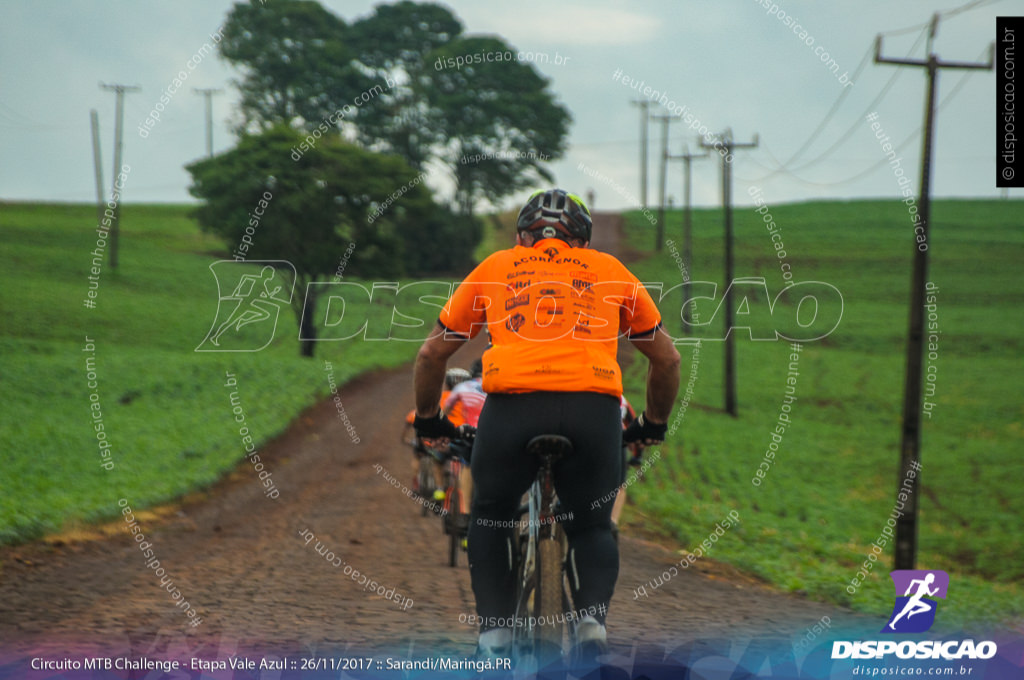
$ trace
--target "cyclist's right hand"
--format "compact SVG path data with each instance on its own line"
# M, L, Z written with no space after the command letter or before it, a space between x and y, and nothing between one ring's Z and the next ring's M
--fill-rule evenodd
M417 414L414 420L414 427L416 432L420 437L430 439L436 439L441 438L454 439L459 437L459 430L440 410L435 416L428 418L422 418Z
M477 429L475 427L468 425L462 425L457 428L458 432L458 438L468 443L472 443L475 438Z
M645 445L653 445L663 443L667 430L667 424L658 424L650 422L646 419L646 412L640 414L627 428L623 434L623 441L627 443L638 441Z

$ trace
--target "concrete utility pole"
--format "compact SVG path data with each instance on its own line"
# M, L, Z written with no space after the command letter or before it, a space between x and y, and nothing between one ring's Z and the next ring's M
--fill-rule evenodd
M123 117L124 107L123 102L125 93L141 90L140 86L127 86L119 84L108 85L100 83L102 89L116 92L116 100L115 137L113 182L115 187L121 167L123 139ZM112 224L110 232L110 267L116 269L118 262L119 225L121 208L121 195L114 203Z
M707 149L715 149L722 159L722 183L725 250L725 280L726 290L724 303L726 314L725 321L724 404L726 412L733 416L737 416L734 336L731 332L733 323L732 293L731 289L733 278L733 248L731 194L731 166L733 150L743 148L757 148L759 139L756 133L751 143L735 143L732 139L732 132L728 127L714 144L708 144L702 138L701 147Z
M204 95L206 102L206 136L207 156L212 158L213 152L212 119L212 96L223 92L223 90L218 88L193 88L194 93Z
M97 227L102 225L104 210L104 191L102 173L102 163L99 130L98 112L93 108L90 112L93 151L94 157L94 168L96 185L98 218Z
M648 139L648 130L649 112L650 101L646 100L633 100L632 103L640 107L641 113L641 132L640 153L641 205L642 209L646 210L648 206L647 197Z
M679 121L678 117L670 115L652 115L653 119L661 120L662 126L662 148L659 179L659 198L655 250L661 251L664 239L664 231L667 171L667 164L669 156L669 148L668 144L669 134L669 124L674 120Z
M708 156L707 152L700 154L689 154L688 147L684 142L682 155L668 155L669 160L682 160L684 164L684 178L683 193L684 197L683 230L683 258L684 268L689 281L693 281L692 264L692 225L691 202L691 161L696 158L704 158ZM684 305L683 312L683 330L685 334L690 335L691 305ZM690 290L685 285L683 289Z
M912 280L900 464L900 476L896 493L909 493L903 516L897 520L896 528L894 569L913 569L916 561L917 533L917 516L920 458L922 379L925 292L928 273L928 263L930 208L930 181L935 112L936 79L940 68L992 70L994 60L994 42L992 46L992 56L986 64L941 61L931 50L940 17L936 13L932 19L927 46L928 57L925 61L900 58L882 58L882 35L877 36L875 62L927 68L928 77L926 98L920 193L918 204L922 242L915 241ZM902 485L911 470L915 471L909 492L905 492Z

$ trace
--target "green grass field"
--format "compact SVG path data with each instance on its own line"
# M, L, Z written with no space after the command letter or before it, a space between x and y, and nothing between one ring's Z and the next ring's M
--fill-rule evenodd
M329 390L322 359L331 360L338 385L361 371L411 360L417 342L321 342L315 362L299 358L295 317L285 311L271 346L259 353L195 353L216 311L217 290L208 265L228 251L224 244L199 232L184 206L125 206L120 270L103 269L96 309L83 308L94 238L94 207L0 203L0 253L3 257L0 344L4 359L0 385L7 406L0 414L0 542L18 542L112 517L122 496L137 508L168 501L215 482L244 458L224 376L232 371L248 425L257 441L266 441ZM739 417L722 412L722 350L720 317L696 332L704 339L695 368L690 346L681 345L683 390L695 372L687 411L676 408L673 433L645 482L629 486L641 513L693 550L732 509L740 513L741 524L724 535L707 554L763 577L779 587L883 616L892 605L891 543L853 596L846 591L891 513L896 496L912 229L901 203L860 201L770 206L794 281L826 281L842 292L843 306L839 327L825 338L803 344L790 423L759 488L751 483L765 455L785 396L790 344L739 338L737 345ZM940 331L932 417L924 421L919 567L946 569L952 577L949 599L943 604L943 626L978 620L1006 622L1024 615L1021 488L1024 484L1019 356L1024 347L1013 323L1024 294L1013 277L1024 251L1019 202L938 200L933 207L931 280L938 286L936 315ZM780 261L759 215L749 209L736 210L736 277L764 277L768 295L748 295L749 314L759 332L775 322L766 305L784 287ZM655 254L652 228L634 213L626 226L630 245L644 256L630 265L642 279L671 287L683 279L668 246ZM722 282L720 212L696 211L693 280ZM92 424L85 346L87 335L94 343L97 390L115 467L105 471ZM679 298L669 295L661 305L668 329L680 337ZM642 405L642 362L635 361L627 377L627 395ZM681 248L679 211L669 215L670 238ZM712 319L718 301L700 300L697 310L704 321ZM367 313L379 323L391 308L375 305ZM780 319L791 319L794 308L783 304ZM489 226L491 242L505 240Z
M0 380L5 406L0 415L0 542L18 542L118 515L117 499L128 498L133 507L147 507L212 484L242 460L245 454L229 395L235 390L253 438L262 443L282 431L300 411L330 392L323 358L332 362L334 381L339 385L363 370L408 362L418 346L409 342L323 342L312 361L299 357L295 316L285 307L271 346L258 353L194 353L207 333L217 308L217 288L208 264L229 252L222 242L200 233L184 206L124 206L119 268L113 272L104 261L94 310L84 308L96 232L93 206L5 204L0 205L0 255L3 259L0 346L5 361ZM95 428L85 361L93 355L96 391L114 468L104 470ZM390 307L358 305L350 311L390 320ZM227 371L236 375L237 387L224 388ZM87 336L95 351L85 352Z
M749 331L737 330L738 418L723 413L723 342L705 339L694 363L692 347L681 344L683 391L696 371L690 403L666 445L644 484L629 487L643 514L656 517L672 535L694 549L733 508L740 513L742 525L726 533L707 555L755 573L780 587L883 616L892 606L892 543L887 544L864 585L850 585L893 511L896 500L913 232L903 204L863 201L768 206L785 247L786 259L779 259L761 215L749 208L735 210L735 277L764 277L771 299L785 286L779 264L787 261L796 281L828 281L842 292L843 312L839 327L825 338L803 344L787 426L773 458L766 458L786 393L791 348L787 342L753 342ZM1020 356L1024 349L1017 319L1024 297L1015 275L1024 256L1020 202L943 200L933 203L930 280L938 287L934 320L940 333L932 371L935 376L930 417L923 421L918 567L948 570L952 582L941 620L945 626L979 620L1004 622L1024 616L1022 519L1024 475ZM683 279L668 245L655 254L653 229L637 214L630 214L627 229L631 245L648 256L631 266L641 279L674 285ZM695 210L693 280L723 282L720 210ZM748 300L757 329L772 320L764 295ZM681 337L680 297L661 309L674 336ZM642 362L634 363L626 393L642 396ZM670 214L668 238L681 250L681 213ZM722 338L721 315L694 337ZM702 299L696 307L703 321L711 320L718 302ZM779 306L780 327L788 323L794 309ZM759 487L752 482L763 460L768 467Z

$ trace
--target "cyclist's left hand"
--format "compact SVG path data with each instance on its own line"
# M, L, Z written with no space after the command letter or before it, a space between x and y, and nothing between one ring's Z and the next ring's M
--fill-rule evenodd
M648 421L645 412L640 414L626 429L623 434L623 441L627 443L639 441L646 445L659 444L663 442L667 431L667 423L656 424Z

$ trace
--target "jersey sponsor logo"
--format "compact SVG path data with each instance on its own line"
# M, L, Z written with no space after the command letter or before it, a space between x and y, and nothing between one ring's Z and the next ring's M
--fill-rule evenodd
M532 270L528 271L524 270L520 271L512 272L506 275L506 279L511 279L523 276L531 276L536 274L536 270ZM518 264L514 265L518 267Z
M583 268L584 270L589 269L590 265L574 257L561 257L556 259L552 257L546 257L541 254L532 254L523 257L513 262L513 267L518 267L524 264L532 262L548 262L556 264L571 264Z
M595 378L601 380L613 380L615 377L615 372L614 370L596 366L592 366L593 373Z
M529 287L532 283L530 279L514 281L510 284L508 284L512 289L517 290Z
M572 288L579 292L588 292L597 281L597 276L596 274L583 271L574 271L570 273L572 280Z
M530 300L530 296L527 292L508 299L505 303L505 310L509 311L518 307L529 304Z
M549 247L543 251L547 254L549 259L555 258L559 253L558 249L554 247Z
M513 267L518 267L529 262L549 262L551 259L538 254L531 255L525 256L513 262Z
M526 318L520 313L516 313L510 317L506 322L506 328L513 332L518 332L526 322Z
M578 291L582 292L587 291L592 287L593 283L582 279L574 278L572 281L572 286Z
M539 290L539 296L554 297L564 297L557 289L553 288L543 288Z

